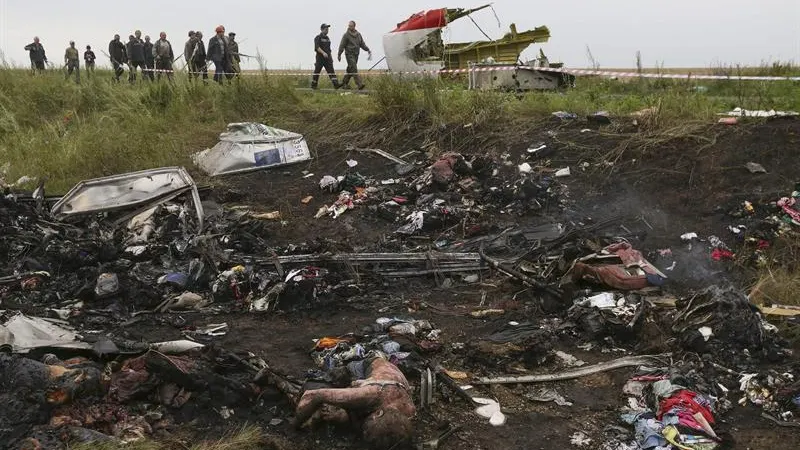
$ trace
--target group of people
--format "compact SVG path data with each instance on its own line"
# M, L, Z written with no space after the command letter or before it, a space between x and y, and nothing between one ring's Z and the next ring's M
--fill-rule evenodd
M183 54L177 57L165 32L161 32L157 42L151 42L150 36L143 36L137 29L124 44L118 34L109 42L107 55L112 63L115 81L119 82L124 72L124 65L128 66L130 83L135 83L139 69L143 78L148 78L152 81L164 75L171 81L174 72L173 65L182 55L188 68L190 80L201 78L207 83L208 77L208 64L214 63L214 81L221 83L225 78L229 81L240 74L241 55L233 31L225 35L225 27L221 25L215 28L215 35L210 38L206 48L201 31L189 31ZM357 65L361 49L369 53L368 59L372 60L372 52L365 42L354 21L350 21L339 45L337 58L340 62L344 53L347 64L346 72L340 84L333 66L333 55L329 33L331 25L324 23L320 26L320 34L314 38L315 63L311 87L317 89L321 70L325 69L335 89L349 88L350 80L354 80L358 89L366 87L358 71ZM38 37L34 37L34 42L24 47L30 54L31 66L33 73L43 71L47 62L45 51ZM79 53L73 40L65 52L64 59L67 79L75 72L76 82L80 82ZM96 55L88 44L83 57L88 74L94 73Z
M109 43L107 56L112 64L115 81L119 82L125 70L124 65L128 66L129 74L128 78L131 83L137 82L137 70L142 71L142 78L154 81L164 75L171 81L174 72L173 65L182 55L185 59L191 79L199 78L200 74L205 82L208 78L208 64L213 62L215 66L214 80L221 84L224 78L230 80L239 74L241 57L234 33L225 34L225 27L220 25L216 29L216 34L209 40L207 51L201 31L189 31L189 40L185 43L184 52L176 57L172 46L165 32L161 32L158 40L152 43L149 35L142 38L142 31L136 30L124 44L118 33ZM41 73L48 62L45 50L38 37L34 37L34 42L24 47L29 53L33 73ZM64 56L66 79L74 73L76 82L80 83L80 56L74 41L70 41ZM97 57L89 44L82 56L89 75L94 72Z

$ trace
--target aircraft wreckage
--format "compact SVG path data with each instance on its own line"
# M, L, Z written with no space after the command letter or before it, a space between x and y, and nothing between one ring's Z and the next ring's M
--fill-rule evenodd
M387 64L390 72L423 76L438 73L442 71L464 70L468 75L470 89L504 89L519 90L556 89L573 86L575 77L557 70L562 64L550 64L540 49L540 57L532 64L520 64L520 54L532 44L547 42L550 37L549 29L545 26L522 32L517 31L515 24L510 24L510 32L499 39L461 43L443 43L442 31L454 21L491 6L489 4L472 9L458 8L441 8L418 12L399 24L383 37L383 45Z

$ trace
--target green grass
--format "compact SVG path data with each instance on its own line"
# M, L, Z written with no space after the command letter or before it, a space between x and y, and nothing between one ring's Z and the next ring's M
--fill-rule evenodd
M605 110L614 115L625 115L649 107L658 107L657 126L667 128L686 121L716 121L716 113L735 107L800 110L800 82L693 82L649 79L620 81L596 78L579 78L577 88L562 92L540 92L518 96L511 93L467 91L461 81L401 80L385 76L366 77L372 96L314 93L295 89L308 85L308 77L271 76L266 72L243 77L229 86L191 84L179 73L173 86L167 83L112 84L110 72L99 71L91 81L83 75L81 86L64 79L60 71L34 77L24 70L8 69L0 71L0 170L7 164L6 182L13 182L23 175L48 178L48 193L66 192L77 180L169 165L183 165L194 171L189 155L212 145L226 124L233 121L257 121L305 134L312 150L346 147L354 142L354 136L368 136L371 144L389 143L411 130L418 135L435 136L443 126L472 125L472 130L486 129L513 132L530 128L530 124L560 109L583 115ZM707 87L703 93L693 89L699 84Z

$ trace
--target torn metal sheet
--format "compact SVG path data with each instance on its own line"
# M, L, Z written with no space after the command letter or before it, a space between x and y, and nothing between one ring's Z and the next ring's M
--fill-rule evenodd
M359 152L364 153L369 152L374 153L383 157L398 164L406 165L409 163L404 160L393 155L383 150L379 149L355 149Z
M68 324L63 321L25 316L24 314L18 313L5 320L0 327L0 335L4 335L4 343L6 347L10 346L15 353L27 353L33 349L45 347L53 347L79 349L91 349L92 345L79 341L79 335L69 328Z
M416 72L420 71L433 73L442 69L466 69L469 63L489 57L502 64L515 64L519 59L520 53L533 43L547 42L550 37L549 29L544 25L528 31L519 32L512 23L509 32L499 39L487 41L479 41L460 43L445 43L442 37L443 31L450 23L492 6L488 4L473 9L457 8L439 8L419 12L402 21L390 32L384 35L383 40L384 53L389 70L395 72Z
M200 228L202 228L204 214L197 187L193 179L183 167L166 167L122 174L82 181L74 187L52 207L51 213L60 220L90 214L146 206L150 208L173 199L178 196L191 191L194 205L196 210Z
M597 373L629 367L641 366L660 361L670 357L670 353L656 355L645 355L625 357L614 360L557 373L536 375L497 377L482 377L473 383L482 385L489 384L508 384L549 382L573 379Z
M271 127L263 124L248 122L228 124L226 131L220 134L218 143L212 148L196 153L192 156L194 163L211 176L216 176L255 171L310 160L311 156L306 140L301 134Z

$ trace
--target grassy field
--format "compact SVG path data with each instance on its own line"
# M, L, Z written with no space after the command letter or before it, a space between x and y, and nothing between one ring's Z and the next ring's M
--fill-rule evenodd
M267 73L245 76L230 85L191 83L180 73L174 83L113 84L111 74L103 71L77 85L56 71L34 77L24 70L0 70L0 170L9 184L22 176L47 177L48 193L64 192L78 180L141 169L177 164L191 166L189 155L214 144L218 134L229 121L258 121L305 134L311 145L346 146L340 136L369 127L395 129L404 124L436 130L442 125L471 124L476 127L504 123L509 129L560 110L583 114L604 110L618 116L651 107L658 107L659 113L654 125L665 127L688 121L715 121L717 113L734 107L800 110L800 82L706 82L702 91L697 90L698 84L684 81L643 79L625 83L599 78L579 78L577 88L566 91L530 93L520 96L511 93L466 91L460 80L406 80L380 76L367 78L372 95L335 95L296 90L309 85L309 77L274 76ZM320 87L329 86L326 79Z

